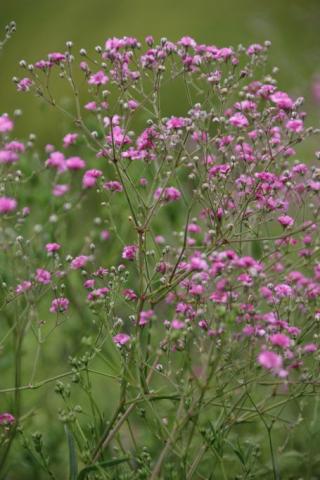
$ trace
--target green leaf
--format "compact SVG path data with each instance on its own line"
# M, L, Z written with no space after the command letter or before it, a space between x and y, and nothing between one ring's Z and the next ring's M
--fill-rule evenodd
M251 242L251 249L253 258L254 258L257 260L261 258L263 253L262 244L260 240L256 239Z
M123 457L111 460L105 461L95 464L90 465L81 470L77 478L77 480L85 480L87 474L93 471L114 466L130 460L129 456L125 457Z
M77 480L78 472L77 461L76 448L74 439L72 433L69 429L67 425L65 425L65 431L67 439L68 446L69 452L69 480Z

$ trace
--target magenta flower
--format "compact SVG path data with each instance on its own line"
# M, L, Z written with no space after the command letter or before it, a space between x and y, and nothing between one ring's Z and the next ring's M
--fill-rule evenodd
M123 190L123 188L120 182L116 181L109 181L104 183L103 188L106 190L114 192L122 192Z
M47 252L50 253L57 252L61 247L61 245L57 243L47 243L45 247Z
M293 292L292 288L289 285L285 284L279 284L274 287L274 290L276 294L279 298L283 298L292 296Z
M76 143L78 136L78 134L76 133L69 133L65 135L63 139L63 147L66 148Z
M122 254L122 258L128 260L132 261L135 259L138 248L136 245L128 245L124 247Z
M54 299L51 304L50 311L52 313L64 313L68 308L70 303L68 299L64 297L61 297Z
M133 301L137 300L138 297L136 293L131 289L125 289L122 293L125 299L129 301Z
M294 219L291 217L287 215L282 215L278 217L278 222L285 228L292 227L294 223Z
M17 90L21 92L28 92L33 83L31 79L27 77L25 77L18 82L17 86Z
M177 189L174 187L168 187L164 189L160 188L156 189L154 196L155 200L160 198L166 202L175 201L180 199L181 197L181 192Z
M96 183L98 179L98 178L102 176L102 172L101 170L93 169L91 170L87 170L84 175L82 181L83 188L92 188Z
M277 105L280 109L292 109L293 107L293 100L289 97L287 93L279 91L270 96L271 101Z
M304 124L302 120L298 119L291 119L293 120L289 120L286 124L286 128L292 132L296 133L300 133L302 132L304 128Z
M45 164L48 168L49 167L55 168L58 172L62 172L66 170L67 169L65 161L65 157L64 154L58 151L54 151L52 153L51 151L49 158L46 160Z
M49 61L55 63L59 63L65 61L66 58L65 55L59 52L52 52L54 53L49 53L48 56Z
M88 81L89 84L92 85L97 85L97 86L101 85L105 85L109 80L108 76L101 70L96 73L91 75Z
M80 170L84 168L85 168L86 164L85 161L80 158L75 156L76 157L71 157L66 160L66 166L68 169L69 170Z
M15 421L15 417L10 413L5 412L0 414L0 425L2 425L13 424Z
M182 128L186 126L186 119L182 117L171 117L166 123L167 128L172 129L177 129Z
M284 334L280 333L277 333L270 336L270 341L273 345L278 346L282 348L288 348L291 344L292 343L290 338Z

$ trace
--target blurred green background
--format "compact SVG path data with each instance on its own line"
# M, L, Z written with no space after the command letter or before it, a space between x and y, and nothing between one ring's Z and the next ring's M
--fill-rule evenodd
M163 35L175 41L183 35L194 36L197 41L210 43L223 46L260 42L267 39L272 41L271 64L276 65L280 68L279 80L283 89L287 89L293 94L306 96L308 110L318 117L319 108L312 97L312 83L316 74L320 72L320 0L186 0L182 1L168 0L157 1L143 0L138 1L126 0L0 0L0 16L2 27L11 20L17 21L17 32L7 45L2 55L0 71L0 111L9 113L21 107L28 121L21 121L18 125L17 134L25 135L33 131L37 133L43 141L54 141L62 136L64 126L58 113L42 109L39 116L40 102L35 102L31 96L17 93L11 79L15 75L23 75L17 63L21 58L31 62L44 57L50 51L64 50L66 41L73 40L78 51L81 47L92 48L98 44L103 44L107 37L127 35L138 36L142 41L146 34L152 34L157 39ZM172 111L179 112L179 96L172 94Z

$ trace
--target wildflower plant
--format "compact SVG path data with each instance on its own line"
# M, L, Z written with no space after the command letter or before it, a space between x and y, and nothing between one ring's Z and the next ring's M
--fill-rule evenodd
M69 119L70 127L56 147L49 143L40 151L33 134L26 143L15 140L13 115L0 116L1 213L1 361L15 382L1 388L1 472L14 472L14 461L23 455L17 446L24 448L28 471L39 467L50 478L69 478L129 479L280 478L280 474L291 476L284 454L302 455L302 464L308 464L308 453L302 444L297 448L295 435L302 422L315 427L318 409L315 399L319 383L319 327L320 313L319 210L320 172L316 166L317 156L300 161L301 145L318 131L307 125L302 98L294 98L282 90L267 60L270 42L235 48L200 44L187 36L174 43L164 38L157 43L150 35L142 43L131 37L111 38L92 52L80 49L80 59L72 42L67 42L65 53L55 52L31 64L21 60L22 76L14 79L18 91L33 94ZM164 101L173 84L185 93L185 112L178 112ZM66 82L73 102L68 109L55 92L56 82ZM319 472L319 458L310 467L310 475ZM310 404L314 409L314 419L308 417ZM51 401L57 394L60 410ZM48 375L39 379L39 371Z

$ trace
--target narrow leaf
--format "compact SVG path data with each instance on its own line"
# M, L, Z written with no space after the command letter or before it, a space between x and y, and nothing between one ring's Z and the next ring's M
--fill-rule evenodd
M76 448L74 439L72 433L69 429L67 425L65 425L65 431L67 439L68 446L69 452L69 480L77 480L78 473L77 462Z

